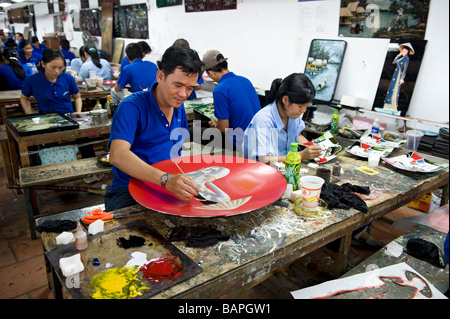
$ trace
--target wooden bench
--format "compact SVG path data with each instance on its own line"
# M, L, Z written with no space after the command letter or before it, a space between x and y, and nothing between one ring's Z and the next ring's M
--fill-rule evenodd
M41 189L53 189L44 187L60 182L74 180L84 178L91 175L96 175L108 173L111 173L111 167L104 166L97 162L97 158L88 158L84 159L61 163L21 168L19 171L19 177L20 187L23 189L25 197L27 211L27 215L32 239L36 239L35 224L35 219L39 212L36 195L36 190ZM60 190L74 190L74 188L69 186L70 187L61 186ZM59 212L52 212L51 214L56 214Z

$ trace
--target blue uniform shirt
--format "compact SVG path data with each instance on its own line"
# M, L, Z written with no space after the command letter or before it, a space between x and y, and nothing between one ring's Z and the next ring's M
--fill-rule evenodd
M122 72L126 66L130 65L130 62L127 56L125 56L122 61L121 64L120 71Z
M165 116L156 101L153 92L158 83L156 83L149 90L134 93L123 100L115 111L111 127L110 137L108 147L109 147L112 140L119 139L127 141L131 144L131 151L148 164L153 164L161 161L180 156L182 145L185 139L189 137L189 132L184 105L174 109L172 121L170 126ZM114 178L110 189L127 187L131 177L125 173L113 166L112 169Z
M109 62L104 59L100 59L101 68L98 68L93 62L91 58L88 58L82 65L79 72L78 76L84 79L90 78L89 77L89 71L96 71L97 76L101 76L104 80L110 80L112 76L113 72L113 71L109 63Z
M279 114L275 101L262 109L256 114L245 131L244 134L244 141L242 149L243 149L245 157L256 160L260 156L264 156L268 155L275 156L285 156L290 150L290 144L296 142L298 136L305 127L305 124L301 118L293 119L288 119L287 133L284 129L284 125Z
M71 61L75 58L75 57L74 53L68 50L62 49L61 48L61 53L63 53L65 59L67 60L67 59Z
M121 71L117 84L123 89L128 84L130 84L132 91L136 92L151 88L152 84L156 81L156 73L158 70L157 66L153 62L147 61L142 61L142 59L137 59Z
M241 128L243 133L255 114L261 109L260 103L255 89L250 81L244 77L235 75L232 71L223 76L214 90L213 93L215 116L219 119L229 119L229 127L234 129ZM233 135L233 145L240 146L242 142L242 135L240 136Z
M40 113L59 112L63 114L68 113L72 113L74 112L71 99L71 95L79 93L79 89L73 76L67 73L61 73L54 84L48 81L44 74L44 70L31 76L29 76L23 81L22 92L26 97L34 96L38 105L38 109Z
M7 81L10 90L17 90L22 88L23 83L24 79L22 79L18 78L10 66L11 65L0 65L0 76L4 76Z
M33 50L30 58L28 59L26 59L25 54L23 51L20 51L19 54L19 62L23 64L32 63L36 65L38 65L42 58L42 55L36 51L34 50Z
M45 44L41 43L40 43L38 48L36 48L33 44L32 47L33 45L33 50L35 50L42 55L43 55L43 53L47 48L47 46Z

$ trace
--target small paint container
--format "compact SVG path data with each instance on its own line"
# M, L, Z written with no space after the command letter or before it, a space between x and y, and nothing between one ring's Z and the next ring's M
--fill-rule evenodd
M92 110L90 111L91 123L93 125L104 125L108 124L108 114L106 109L99 109L97 110Z
M331 170L327 168L323 167L318 167L316 171L316 176L324 179L324 184L326 185L330 183L331 175Z

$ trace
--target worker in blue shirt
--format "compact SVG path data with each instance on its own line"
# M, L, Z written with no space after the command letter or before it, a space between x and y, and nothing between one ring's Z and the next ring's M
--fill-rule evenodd
M69 60L69 66L70 64L70 63L75 57L74 53L70 51L70 42L66 39L61 39L59 42L59 46L60 50L63 54L66 60Z
M20 53L20 46L22 42L23 41L25 40L22 33L17 32L16 34L15 32L15 42L16 42L19 53Z
M33 46L33 50L34 50L41 54L42 56L43 52L47 49L47 47L44 43L40 43L38 38L37 36L33 36L31 39L31 42Z
M86 60L86 58L84 54L84 46L81 46L79 49L79 57L72 60L71 63L70 68L71 66L71 71L73 71L78 74L82 65Z
M207 74L210 78L218 83L213 92L214 108L214 114L218 121L211 117L210 126L216 128L226 135L222 144L224 148L228 149L232 146L227 140L233 143L233 144L239 152L242 143L243 133L253 117L261 108L259 99L255 89L251 82L245 77L239 76L228 70L228 64L227 60L218 50L210 50L205 53L202 60L205 65L204 68Z
M0 65L0 75L2 83L0 90L17 90L22 88L23 82L26 77L25 71L19 61L19 53L15 49L11 48L5 48L2 53L3 65Z
M41 64L43 69L35 74L26 78L23 84L20 100L23 109L26 114L32 114L32 110L29 97L34 96L38 105L38 109L40 113L55 112L55 111L63 114L68 113L73 113L74 111L71 98L74 98L75 112L81 112L82 108L82 100L74 77L64 72L66 66L66 62L63 55L59 50L51 49L47 49L44 53Z
M20 61L22 64L26 64L31 63L37 66L39 66L39 64L42 58L41 54L34 50L32 44L27 40L22 40L20 47L21 51L19 51Z
M97 75L103 78L103 80L111 80L112 74L113 76L113 71L108 61L104 59L100 59L99 53L95 47L91 45L86 45L84 49L84 53L86 60L82 65L79 72L78 76L84 80L90 77L89 71L95 71Z
M275 79L272 83L268 98L269 104L260 110L253 118L244 133L243 149L245 157L265 163L276 162L285 162L286 156L290 150L290 143L296 143L302 145L309 141L300 133L305 129L305 124L300 116L306 111L308 106L313 100L315 96L315 89L308 77L303 74L298 73L294 73L284 79ZM300 152L301 159L313 159L321 154L321 147L316 145L311 145Z
M138 44L141 48L142 52L142 57L140 58L144 59L146 55L151 53L152 51L152 50L146 41L139 41ZM125 67L131 64L129 57L126 55L122 60L120 68L121 72Z
M150 183L160 185L183 201L188 201L198 194L199 189L192 179L182 174L170 175L150 165L154 163L180 156L182 143L190 135L183 103L193 90L201 73L202 63L196 51L180 46L168 48L161 59L157 73L157 81L149 90L134 93L123 100L114 113L108 145L110 149L110 162L112 166L114 176L112 184L105 195L105 210L109 211L132 205L136 203L127 189L131 176Z
M143 61L141 57L143 56L141 48L138 43L129 43L126 48L126 53L131 63L121 72L118 80L114 88L116 93L122 91L128 83L131 87L131 90L134 92L142 91L150 89L152 85L156 80L156 74L158 69L156 65L149 61Z

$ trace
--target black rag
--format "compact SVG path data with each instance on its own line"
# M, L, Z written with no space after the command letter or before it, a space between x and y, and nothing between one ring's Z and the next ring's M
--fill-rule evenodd
M441 260L439 252L439 248L434 244L430 242L424 240L420 238L412 238L408 240L406 247L406 252L410 255L418 259L422 260L440 268L444 268L445 266Z
M367 205L363 199L354 192L366 195L370 194L370 188L366 186L353 185L349 183L346 183L339 186L340 185L333 184L323 185L320 196L328 205L329 209L338 208L347 209L354 208L360 211L367 213L368 209Z
M225 235L220 231L211 227L189 226L178 226L173 228L169 237L169 241L185 241L187 247L205 247L216 244L219 241L225 241L229 239L229 235Z
M45 220L42 224L36 227L37 232L59 232L72 230L76 228L77 227L77 223L76 221L66 220Z

